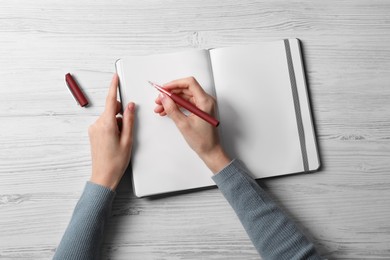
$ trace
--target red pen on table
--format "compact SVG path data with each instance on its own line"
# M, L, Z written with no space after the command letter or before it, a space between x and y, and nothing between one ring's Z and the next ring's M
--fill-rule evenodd
M67 73L65 76L65 80L68 87L70 91L80 106L84 107L84 106L88 105L88 101L82 92L80 88L70 73Z
M174 93L172 93L160 86L150 81L148 81L151 85L161 92L167 95L176 103L191 112L209 123L215 127L219 126L219 121L210 115L203 111L198 108L194 105L182 98L178 95Z

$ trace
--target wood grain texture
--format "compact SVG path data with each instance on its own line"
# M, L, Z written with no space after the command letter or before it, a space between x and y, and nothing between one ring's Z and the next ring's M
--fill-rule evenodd
M325 1L254 1L250 0L234 1L199 0L177 1L150 0L146 1L90 1L35 1L0 1L0 259L50 259L68 223L73 210L91 170L87 128L103 110L104 100L116 59L127 55L160 53L195 48L211 48L293 37L302 39L312 106L321 154L322 170L315 174L268 179L260 182L313 240L322 254L331 259L390 259L390 253L390 52L390 2L385 0ZM230 207L216 189L156 199L137 199L132 196L130 178L126 176L119 188L103 249L104 259L259 259L256 252ZM88 109L77 107L64 85L64 75L68 72L74 73L92 104Z

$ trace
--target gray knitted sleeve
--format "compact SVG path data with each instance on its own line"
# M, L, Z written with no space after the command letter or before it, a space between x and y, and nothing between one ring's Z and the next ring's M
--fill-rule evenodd
M267 195L263 189L249 176L237 160L235 160L213 178L221 191L233 208L257 250L264 259L321 259L313 245L298 229L295 225L277 206ZM76 206L70 222L56 251L53 259L98 259L105 225L107 223L115 193L109 189L99 185L88 182L80 199Z
M87 182L84 191L75 208L70 222L56 251L53 259L59 259L63 260L70 259L98 259L103 238L103 234L104 228L108 220L113 200L115 196L115 192L105 187L89 182Z
M266 193L247 172L238 160L234 160L219 173L213 176L213 179L222 193L233 208L255 247L263 259L275 259L279 260L286 259L290 260L295 259L321 259L313 245L279 207L270 198Z

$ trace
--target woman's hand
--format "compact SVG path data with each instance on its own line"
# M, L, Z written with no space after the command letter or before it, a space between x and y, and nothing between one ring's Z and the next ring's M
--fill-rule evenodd
M156 100L157 105L154 111L162 116L168 115L173 120L188 144L199 156L213 173L217 173L225 167L230 161L230 160L224 151L220 143L217 129L199 117L193 114L187 116L183 113L169 96L160 93ZM163 88L182 97L183 98L192 103L200 109L212 115L215 115L216 105L215 99L204 91L195 78L191 77L173 81L164 85Z
M117 99L118 76L115 74L112 80L106 100L105 109L101 116L89 128L89 135L91 148L92 162L92 175L90 181L97 184L110 188L111 190L115 190L125 171L129 163L133 141L133 131L135 104L131 101L126 107L123 114L123 118L119 116L121 109L121 103Z

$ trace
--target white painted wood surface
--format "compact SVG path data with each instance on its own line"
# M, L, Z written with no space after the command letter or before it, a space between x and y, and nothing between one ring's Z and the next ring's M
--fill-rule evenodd
M87 128L103 110L104 100L116 59L126 55L168 52L193 48L209 48L295 37L302 39L309 84L323 167L318 173L264 180L262 184L313 240L322 254L331 259L390 259L390 1L333 1L218 1L214 0L164 1L91 1L30 1L26 0L10 1L0 0L0 259L50 259L67 225L91 169ZM258 255L231 209L217 189L155 199L135 199L131 192L130 178L126 176L119 188L103 249L104 259L259 259ZM89 108L79 108L74 102L64 84L64 75L68 72L75 74L92 104Z

